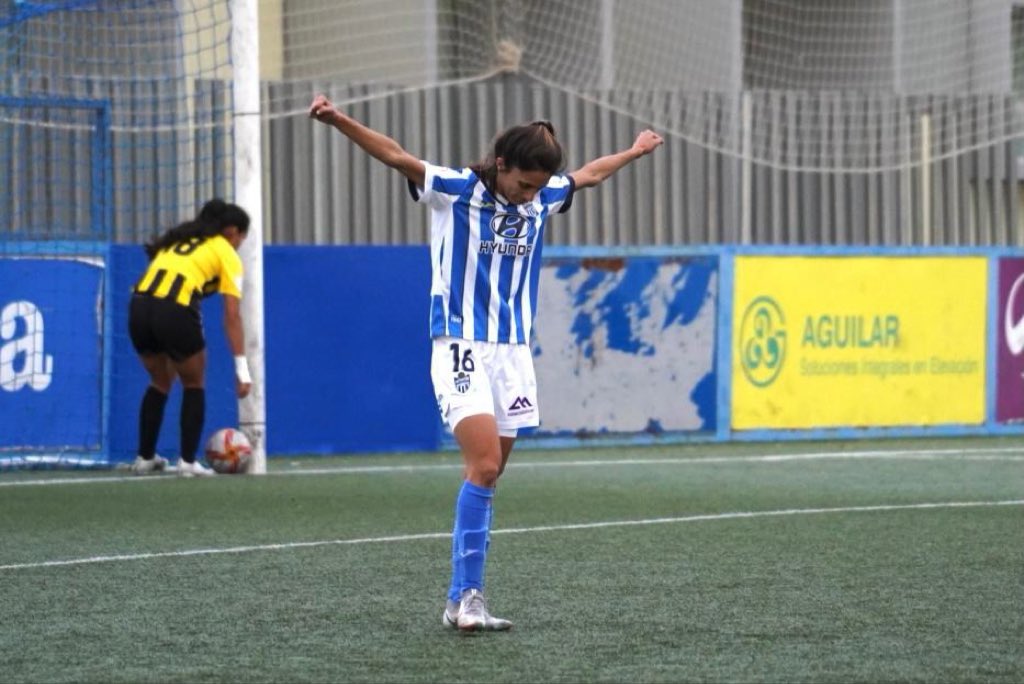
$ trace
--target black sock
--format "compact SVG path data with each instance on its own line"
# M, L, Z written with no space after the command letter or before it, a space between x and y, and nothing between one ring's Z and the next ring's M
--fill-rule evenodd
M181 459L189 463L194 462L204 424L205 408L205 388L184 388L182 400L180 419L181 439Z
M148 386L141 403L139 422L139 436L138 455L148 460L154 457L157 442L168 396L152 386Z

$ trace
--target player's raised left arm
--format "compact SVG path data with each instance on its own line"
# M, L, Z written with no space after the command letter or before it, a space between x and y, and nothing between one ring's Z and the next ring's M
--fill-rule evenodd
M597 185L623 167L635 160L650 153L664 142L663 138L658 134L648 129L639 134L631 147L625 150L595 159L569 174L573 179L576 189L592 187Z

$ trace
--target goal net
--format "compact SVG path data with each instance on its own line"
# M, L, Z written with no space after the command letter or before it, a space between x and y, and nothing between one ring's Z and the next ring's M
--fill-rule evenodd
M17 0L0 4L0 198L0 467L109 464L112 453L134 455L138 400L147 382L127 340L127 293L146 262L138 244L190 216L209 197L230 195L232 187L231 19L225 3L129 0ZM169 401L161 449L177 441L177 400Z
M915 166L1017 138L1023 131L1012 95L1021 78L1021 23L1024 10L1009 0L860 0L856 2L822 2L815 0L384 0L262 0L263 20L283 27L261 46L265 80L301 86L275 88L266 100L265 115L275 117L305 114L309 81L329 89L344 104L440 84L484 79L507 72L629 115L672 136L730 156L778 169L870 172Z

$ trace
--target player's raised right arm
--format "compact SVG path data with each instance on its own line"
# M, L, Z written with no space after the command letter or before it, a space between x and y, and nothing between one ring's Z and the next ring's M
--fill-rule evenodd
M369 154L388 166L397 170L419 187L423 187L425 180L425 168L423 162L406 151L393 139L366 126L337 109L325 95L318 94L312 102L309 113L310 117L336 128Z

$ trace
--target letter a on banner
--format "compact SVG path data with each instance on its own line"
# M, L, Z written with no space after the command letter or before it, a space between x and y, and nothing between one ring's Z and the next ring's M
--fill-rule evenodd
M10 392L17 391L27 386L36 391L45 390L51 384L53 369L53 357L44 353L44 322L42 314L31 301L17 301L4 306L0 314L0 389Z

